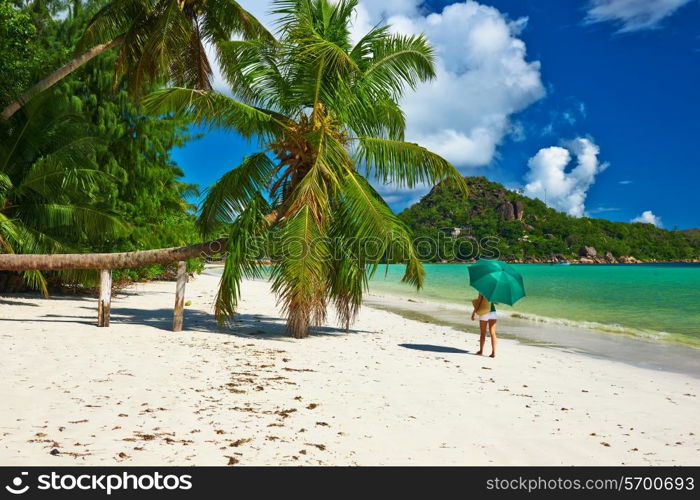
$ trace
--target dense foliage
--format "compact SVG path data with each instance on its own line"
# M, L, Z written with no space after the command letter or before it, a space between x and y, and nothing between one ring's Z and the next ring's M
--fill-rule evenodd
M5 149L21 153L22 165L0 165L0 172L10 176L15 186L28 174L49 161L57 150L63 151L62 156L53 156L55 168L64 172L62 177L54 176L52 188L41 193L47 203L84 207L108 220L118 220L121 229L106 233L104 224L89 226L79 219L55 225L47 233L46 244L30 247L16 247L13 251L25 253L44 252L126 251L184 245L200 241L194 223L193 207L185 200L197 190L181 180L183 173L171 159L170 151L189 140L185 122L177 119L162 119L146 114L139 103L127 93L126 84L113 78L117 54L106 52L58 83L55 87L34 99L10 120L0 124L0 145ZM3 26L13 37L2 42L15 49L0 54L0 68L14 68L22 78L21 83L3 79L0 88L0 105L5 104L26 89L27 84L69 59L85 27L103 1L51 3L53 11L68 9L65 19L54 18L42 2L32 2L21 8L2 0L0 15L12 21L13 28ZM115 279L125 278L152 277L163 273L163 266L153 266L147 269L115 271ZM22 214L0 209L0 213L17 222ZM26 220L36 226L41 217L27 215ZM10 147L19 136L25 141L16 148ZM34 123L31 135L26 133L26 123ZM70 177L65 173L78 167L77 174ZM198 268L201 264L192 260L190 269ZM84 229L83 234L76 234L76 227ZM76 145L72 150L64 145L72 143ZM75 277L84 280L85 274Z
M432 261L449 260L473 257L471 245L456 245L450 234L456 227L461 229L460 238L471 240L475 251L481 246L484 256L492 255L495 249L502 258L524 260L528 258L545 259L559 253L568 259L578 257L583 246L594 247L600 257L610 251L615 257L632 256L641 260L682 260L700 257L700 246L689 232L668 231L649 224L616 222L586 217L575 218L547 207L542 201L528 198L481 177L466 177L469 191L467 197L448 185L438 185L418 203L404 210L399 216L414 232L415 236L433 243L439 250L425 253ZM504 203L520 201L523 207L523 219L506 220L499 209Z

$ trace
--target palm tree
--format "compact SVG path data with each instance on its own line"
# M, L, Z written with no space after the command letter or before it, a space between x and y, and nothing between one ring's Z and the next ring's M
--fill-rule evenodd
M45 95L26 106L12 128L7 129L0 143L0 254L21 254L51 253L80 250L84 242L108 239L123 231L124 225L113 216L96 208L95 187L105 174L92 167L95 148L99 146L99 140L86 134L86 124L77 117L69 114L55 96ZM37 269L23 272L25 284L46 294L46 281ZM17 270L36 269L30 264Z
M202 89L211 89L212 70L203 44L229 40L234 33L248 37L272 37L263 26L234 0L113 0L97 12L89 24L78 46L78 55L39 82L4 109L1 116L9 118L35 95L47 89L95 57L113 48L119 48L116 76L125 76L131 90L136 91L154 82L171 80L173 84Z
M370 277L381 261L406 263L404 281L421 288L424 273L407 227L396 217L365 176L411 188L419 184L451 180L466 189L460 174L445 160L418 145L404 141L404 116L398 103L405 90L434 77L433 51L423 36L392 35L387 26L375 27L355 45L350 44L349 25L357 0L279 0L274 11L280 18L279 41L272 43L261 40L233 41L220 44L219 51L235 98L209 91L175 88L157 90L145 100L151 112L186 114L203 123L235 130L247 137L258 137L262 151L249 156L208 190L199 221L205 235L222 223L228 224L228 251L215 307L218 320L224 321L236 312L242 278L261 275L257 242L273 236L271 285L285 311L289 333L298 338L308 336L309 328L323 323L329 303L334 305L341 322L348 328L358 311Z

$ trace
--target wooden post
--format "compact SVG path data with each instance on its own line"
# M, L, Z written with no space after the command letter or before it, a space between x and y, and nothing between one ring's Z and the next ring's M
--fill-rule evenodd
M173 331L176 332L182 331L183 326L184 314L185 289L187 278L186 261L178 261L177 274L176 294L173 321Z
M111 298L112 277L112 273L111 269L102 269L100 272L100 292L98 304L98 327L109 327L110 320Z

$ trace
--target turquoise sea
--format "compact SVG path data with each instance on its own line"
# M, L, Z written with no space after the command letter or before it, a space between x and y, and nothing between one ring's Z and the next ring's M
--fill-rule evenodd
M568 323L609 332L700 345L700 264L579 265L522 264L513 266L524 276L527 296L512 307L500 306L499 310L506 310L526 319ZM467 264L426 264L425 288L419 292L400 282L404 266L394 265L380 267L370 283L370 290L378 294L388 294L427 301L466 306L477 294L469 285Z

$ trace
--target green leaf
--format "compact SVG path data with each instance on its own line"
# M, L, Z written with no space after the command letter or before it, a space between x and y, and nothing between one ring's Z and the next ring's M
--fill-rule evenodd
M155 91L144 99L144 105L147 111L153 114L173 113L177 116L187 116L200 123L219 128L235 130L246 137L251 137L256 135L269 140L279 136L283 133L286 127L283 117L274 112L254 107L214 91L203 91L181 88L168 88Z
M210 188L206 191L206 195L198 222L199 227L203 234L209 234L218 223L225 222L230 222L243 212L250 202L263 191L270 180L270 176L275 166L265 153L257 153L246 157L240 165L223 176Z
M462 177L459 173L449 162L438 155L414 143L381 138L358 137L357 157L366 167L367 174L372 175L382 182L412 188L420 184L427 184L431 185L449 179L466 192L466 186Z

